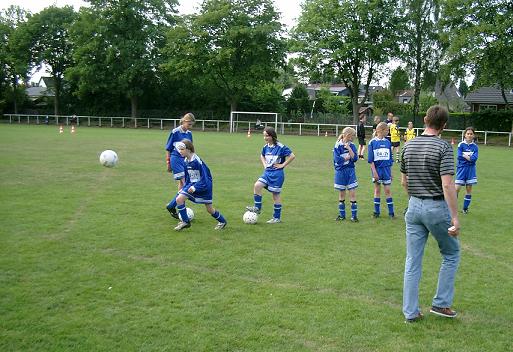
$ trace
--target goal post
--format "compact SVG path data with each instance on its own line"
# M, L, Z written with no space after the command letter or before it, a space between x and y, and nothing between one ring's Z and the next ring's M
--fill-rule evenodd
M232 111L230 114L230 133L234 133L240 131L238 130L246 131L249 129L253 130L257 129L262 129L269 125L273 126L277 131L278 127L278 113L268 112L259 112L237 111Z

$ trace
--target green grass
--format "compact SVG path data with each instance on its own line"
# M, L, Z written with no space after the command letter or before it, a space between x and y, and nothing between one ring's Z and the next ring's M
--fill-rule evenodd
M212 230L216 223L200 205L192 205L196 215L192 228L176 233L164 207L176 189L165 169L164 148L167 131L139 129L79 128L77 134L59 134L55 126L28 126L0 125L0 351L449 351L512 351L513 311L513 237L511 213L513 151L509 148L480 146L479 183L474 190L470 214L462 217L462 259L457 281L454 307L460 314L455 321L428 315L418 324L404 324L401 311L404 252L404 220L372 219L372 189L368 164L359 161L357 168L360 223L335 223L338 196L332 187L331 149L335 138L284 136L280 139L292 148L298 158L288 167L283 196L283 224L265 225L272 214L271 194L264 194L264 210L256 226L242 224L243 207L252 203L252 184L261 172L258 156L264 141L258 134L252 136L194 132L198 155L206 161L214 176L214 204L226 217L230 225L222 232ZM435 290L440 259L436 244L431 238L426 249L420 296L426 314ZM101 168L97 158L103 149L116 149L121 161L115 169ZM398 215L406 205L406 197L400 187L398 168L394 167L393 195Z

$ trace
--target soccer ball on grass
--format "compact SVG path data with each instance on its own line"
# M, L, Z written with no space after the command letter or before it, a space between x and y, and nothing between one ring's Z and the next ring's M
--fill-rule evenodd
M246 224L256 224L258 219L258 214L254 212L248 211L246 211L243 216L243 222Z
M187 215L189 219L189 221L192 221L194 219L194 215L195 215L193 210L192 209L187 207L186 209ZM178 214L180 221L183 221L181 216L179 212Z
M118 162L118 158L117 153L112 150L106 150L101 153L99 160L100 160L100 164L106 167L110 168L116 166Z

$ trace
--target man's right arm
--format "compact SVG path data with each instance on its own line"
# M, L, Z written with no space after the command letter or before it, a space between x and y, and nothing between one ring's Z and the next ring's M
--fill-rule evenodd
M448 230L450 236L459 236L460 227L457 209L457 202L456 191L452 175L442 175L441 178L442 182L442 186L445 200L448 206L450 213L452 225Z

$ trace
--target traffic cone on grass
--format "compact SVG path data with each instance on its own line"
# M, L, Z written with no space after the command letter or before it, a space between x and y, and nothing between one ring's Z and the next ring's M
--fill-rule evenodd
M59 128L59 133L62 134L64 132L63 127L61 124Z
M328 131L325 132L325 137L328 137Z
M73 124L71 127L71 132L73 135L76 131L75 132L75 127Z
M249 127L247 134L247 138L250 138L251 136L251 131Z

